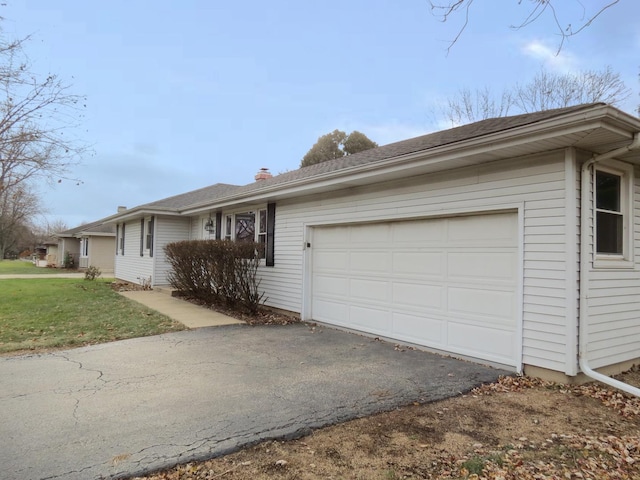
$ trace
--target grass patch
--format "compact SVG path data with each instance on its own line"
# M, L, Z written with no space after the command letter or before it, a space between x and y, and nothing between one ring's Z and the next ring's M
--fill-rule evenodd
M86 281L82 279L6 279L0 280L0 353L78 346L157 334L185 329L183 325L161 314L123 297L111 289L110 282L104 280Z
M74 272L77 270L60 269L56 268L36 267L31 261L15 260L0 260L0 275L9 274L50 274Z

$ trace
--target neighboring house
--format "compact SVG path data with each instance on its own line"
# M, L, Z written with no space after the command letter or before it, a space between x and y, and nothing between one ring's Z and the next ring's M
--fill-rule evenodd
M101 221L97 221L54 234L58 239L57 267L65 267L65 258L71 257L75 268L85 269L90 266L98 267L104 273L114 273L115 227L110 224L105 224Z
M236 187L221 184L132 208L104 220L117 225L116 278L136 282L149 277L153 285L166 285L169 268L162 248L170 241L205 238L252 238L265 244L266 257L259 271L268 306L299 313L302 319L326 323L536 375L579 374L578 346L591 367L611 372L626 368L640 357L640 125L640 120L606 104L593 104L487 120L391 144Z
M45 253L45 258L44 258L46 267L55 267L58 262L58 242L56 238L51 238L42 243L46 250ZM41 264L38 266L42 266Z

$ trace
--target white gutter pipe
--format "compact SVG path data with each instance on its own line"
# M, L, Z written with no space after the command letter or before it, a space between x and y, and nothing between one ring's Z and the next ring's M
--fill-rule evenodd
M587 227L589 219L590 207L591 178L590 167L598 162L612 158L636 149L640 148L640 132L637 132L629 145L599 155L595 155L581 166L581 210L580 231L581 235L580 252L580 264L579 287L580 291L579 300L580 309L579 316L579 365L582 372L591 378L635 396L640 397L640 389L602 374L593 370L588 363L588 335L587 331L588 317L588 302L590 259Z

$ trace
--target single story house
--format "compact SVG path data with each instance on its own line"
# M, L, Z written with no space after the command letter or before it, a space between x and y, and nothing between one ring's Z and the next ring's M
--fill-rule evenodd
M86 224L61 232L53 234L58 240L56 267L70 267L64 263L68 260L72 262L73 267L83 269L93 266L98 267L104 273L114 273L115 226L111 224L104 224L101 220Z
M256 182L241 186L219 184L125 210L104 220L116 225L115 277L131 282L149 278L152 285L167 285L168 266L163 249L168 242L208 238L233 239L252 238L265 244L265 257L259 271L268 306L298 313L303 320L316 321L539 376L568 378L595 367L609 374L628 367L640 358L640 120L607 104L597 103L487 120L425 135L274 176L261 171Z
M35 246L32 256L32 261L36 267L55 267L55 263L57 255L58 244L56 238L49 238L44 240L39 244Z

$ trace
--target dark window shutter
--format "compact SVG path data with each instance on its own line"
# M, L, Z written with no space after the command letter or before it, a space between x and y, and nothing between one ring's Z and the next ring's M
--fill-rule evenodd
M150 257L153 257L154 245L155 222L155 216L152 216L149 225L149 230L148 234L150 235L150 254L149 252Z
M140 230L141 228L140 235L140 251L139 253L141 257L144 256L144 226L145 222L143 217L140 221Z
M121 248L121 254L124 255L125 253L125 228L126 224L124 222L122 225L122 229Z
M222 221L222 212L216 212L216 222L215 233L215 237L216 241L221 239Z
M116 255L118 255L119 244L120 234L120 224L116 224L116 238L115 245Z
M274 266L274 241L275 221L275 217L276 203L269 203L267 206L267 213L266 256L266 266Z

